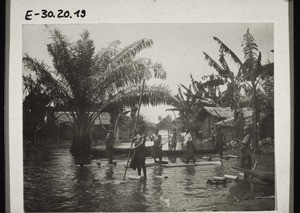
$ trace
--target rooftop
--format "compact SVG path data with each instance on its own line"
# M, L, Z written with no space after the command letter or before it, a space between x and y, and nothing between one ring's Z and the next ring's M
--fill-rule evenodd
M73 120L70 112L66 112L61 111L57 112L54 112L55 117L61 122L63 123L68 122L73 122ZM101 113L99 117L95 120L94 125L100 125L102 123L104 125L109 125L110 123L110 114L108 113ZM90 113L92 113L91 111Z

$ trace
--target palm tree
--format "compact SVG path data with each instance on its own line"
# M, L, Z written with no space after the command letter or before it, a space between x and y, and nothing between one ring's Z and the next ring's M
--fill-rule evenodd
M152 78L166 79L166 73L160 63L153 63L150 59L140 58L136 58L136 55L145 48L150 48L153 44L152 39L141 39L123 48L120 48L120 41L113 41L107 48L103 48L100 52L95 53L95 47L93 41L89 38L89 34L86 30L81 34L81 38L76 43L71 43L66 36L62 34L58 29L50 31L52 41L47 45L48 51L52 59L54 69L52 69L42 61L32 58L26 54L23 58L25 68L35 73L35 78L39 80L40 85L55 94L53 100L55 104L68 113L69 118L73 123L73 139L70 152L75 155L90 152L90 132L96 118L105 110L111 109L115 112L127 106L130 107L138 103L141 84L143 79L148 80ZM148 105L166 104L170 97L170 93L167 87L163 85L153 86L146 86L142 99L142 103Z

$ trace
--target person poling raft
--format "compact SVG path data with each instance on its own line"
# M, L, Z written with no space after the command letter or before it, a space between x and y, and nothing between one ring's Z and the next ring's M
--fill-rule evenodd
M138 130L138 132L136 136L134 138L134 149L133 153L131 157L130 167L135 170L136 170L136 167L138 171L138 175L141 176L141 169L143 169L144 179L146 179L146 169L145 160L147 153L146 146L145 148L146 135L141 133L143 132L140 130Z

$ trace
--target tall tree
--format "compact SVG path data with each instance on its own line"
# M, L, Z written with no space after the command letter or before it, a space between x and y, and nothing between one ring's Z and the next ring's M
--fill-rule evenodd
M261 52L258 51L258 47L255 42L254 38L250 33L248 28L247 33L243 36L243 40L242 44L244 57L244 62L242 62L234 52L229 48L219 39L215 37L214 38L220 46L219 53L220 51L220 56L219 60L221 64L221 66L208 55L204 51L205 58L208 62L210 66L214 67L220 76L227 80L227 90L224 91L220 97L222 103L226 105L230 105L234 110L240 111L240 107L247 103L247 101L244 102L241 95L241 88L250 89L250 94L251 98L250 105L253 110L253 132L254 146L255 152L258 152L258 126L260 114L260 108L258 104L257 93L260 80L266 73L271 74L273 67L272 62L265 65L261 65ZM224 57L226 55L230 56L233 61L237 66L238 70L235 75L233 71L231 71Z
M90 134L91 128L96 118L104 111L108 109L112 109L116 111L126 106L130 107L138 103L141 83L144 79L148 80L152 78L166 79L166 73L161 64L152 62L148 59L135 57L139 52L146 48L150 48L153 44L152 39L141 39L123 48L120 48L120 41L113 41L107 48L103 48L100 52L96 53L94 43L89 37L88 31L83 32L80 39L74 43L69 42L69 39L58 30L56 29L51 32L51 42L47 45L48 51L52 59L53 69L42 61L40 61L25 54L23 58L25 68L35 73L35 78L39 80L41 87L46 88L54 94L53 102L60 106L61 109L71 112L69 119L74 123L72 144L70 152L76 155L90 152ZM142 100L143 104L150 105L154 105L167 103L170 97L168 88L163 85L153 86L146 86Z
M241 68L242 76L242 78L246 80L251 82L252 100L251 107L252 105L253 115L253 134L254 132L253 139L254 149L257 154L259 148L258 145L258 127L260 115L260 110L258 105L257 92L257 86L259 82L257 80L259 76L262 72L261 56L261 52L258 51L258 47L256 43L255 42L254 37L250 34L249 30L249 28L244 36L242 45L243 47L244 56L245 60Z

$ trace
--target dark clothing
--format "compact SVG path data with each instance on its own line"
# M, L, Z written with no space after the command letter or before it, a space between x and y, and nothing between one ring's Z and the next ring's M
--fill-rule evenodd
M243 138L243 130L245 123L245 119L241 116L239 116L235 124L234 123L235 134L236 132L236 137L240 140L244 139Z
M215 137L217 148L219 152L220 156L220 158L222 158L223 150L223 146L225 142L226 138L223 132L218 132L216 136Z
M203 132L201 131L199 131L199 139L202 140L203 140Z
M154 142L154 144L152 148L152 157L153 157L155 162L156 162L156 158L159 158L159 162L161 162L163 154L163 152L161 146L161 135L157 134L159 135L154 135L153 139L152 139Z
M105 141L106 145L106 158L107 156L109 160L109 164L112 164L113 162L113 146L114 142L113 133L111 132L109 132L106 137Z
M141 136L138 138L136 138L136 144L135 142L136 147L134 149L133 153L131 157L130 167L135 170L138 169L138 175L141 175L141 168L143 168L143 172L146 179L146 171L145 160L147 153L146 146L145 148L145 143L146 139L145 136Z
M196 151L194 142L192 141L188 141L187 143L186 158L186 163L190 162L189 161L189 160L193 160L193 162L194 164L196 160L195 157Z
M216 144L216 140L214 131L211 130L211 140L214 146L216 145L215 142Z
M242 142L241 143L241 155L242 153L241 162L241 167L247 169L251 169L252 164L251 159L251 152L250 147L252 138L250 134L247 134L244 138Z
M174 133L171 140L170 147L171 151L172 149L176 150L177 142L177 134L175 131Z
M140 147L134 149L133 153L131 158L130 167L135 170L140 166L145 165L145 160L147 152L146 149L145 145L143 145L139 146Z

